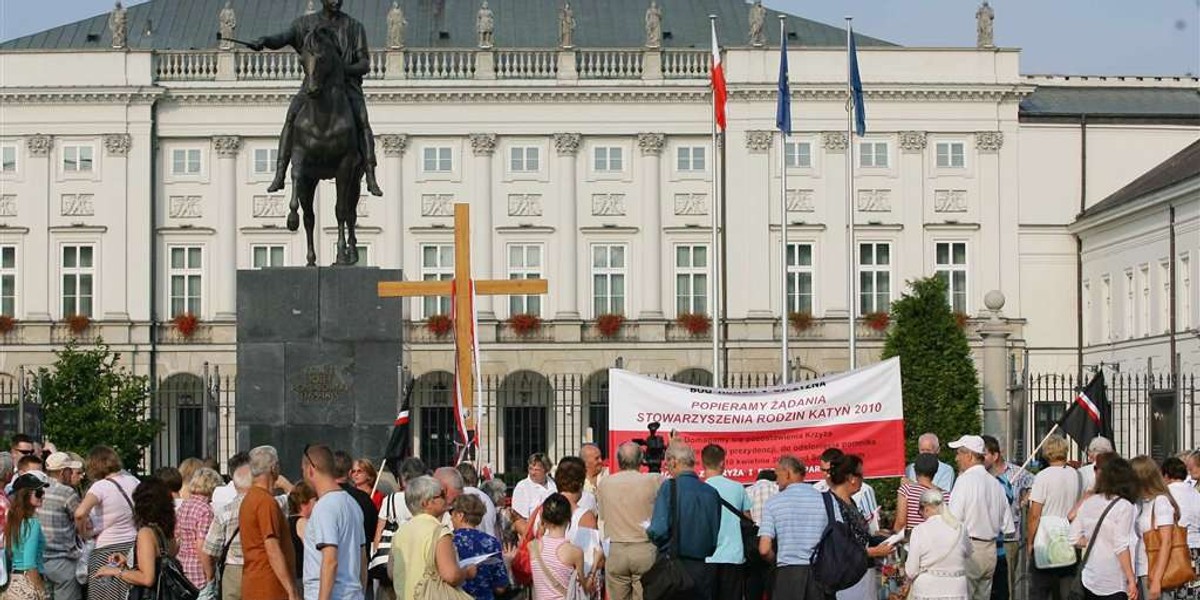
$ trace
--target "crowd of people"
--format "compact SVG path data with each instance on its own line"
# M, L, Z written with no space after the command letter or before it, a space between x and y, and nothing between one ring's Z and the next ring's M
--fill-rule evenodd
M1200 452L1158 461L1146 456L1123 459L1105 438L1092 439L1082 468L1068 462L1069 440L1053 434L1042 445L1036 470L1009 463L995 437L966 435L949 444L956 466L941 462L938 436L925 433L896 493L894 513L882 509L865 477L863 457L830 447L811 465L785 454L747 486L725 476L726 449L711 443L699 451L676 438L666 447L661 473L648 473L642 446L631 442L616 447L615 471L594 443L555 463L543 453L530 455L525 476L511 488L499 479L484 479L471 462L432 469L416 456L392 468L395 478L380 477L371 461L317 443L304 448L296 484L283 477L277 450L265 445L230 457L224 478L212 464L191 458L141 479L129 473L115 449L100 445L83 456L57 451L19 433L0 461L0 531L8 576L2 600L125 600L133 589L154 587L163 567L157 556L174 556L184 576L205 600L308 600L449 598L558 600L595 599L628 600L649 597L665 559L677 564L691 586L673 596L693 600L1006 599L1020 597L1066 600L1079 585L1085 599L1200 599L1200 588L1177 584L1171 542L1185 537L1191 565L1200 562ZM832 592L820 574L834 524L867 567L860 578Z

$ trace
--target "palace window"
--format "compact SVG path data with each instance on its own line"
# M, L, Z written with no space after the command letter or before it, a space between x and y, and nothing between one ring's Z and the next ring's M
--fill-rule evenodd
M63 171L67 173L87 173L93 171L93 163L94 147L90 145L64 145L62 149Z
M626 280L626 246L622 244L598 244L592 246L592 276L593 316L611 313L625 314Z
M201 150L196 148L182 148L172 150L172 162L171 173L176 176L199 175L201 172Z
M811 142L792 142L790 141L785 143L785 163L787 168L812 168L812 163Z
M93 316L95 266L94 255L94 247L90 245L68 245L62 247L61 276L62 274L61 305L63 318L74 315Z
M890 243L861 243L859 247L859 274L860 316L874 312L888 312L890 305L890 279L891 272Z
M1178 291L1179 296L1177 308L1177 331L1186 331L1192 327L1192 295L1191 276L1189 255L1185 253L1179 256L1177 269Z
M7 173L14 173L17 169L17 146L10 144L0 146L0 172Z
M1150 274L1149 265L1142 265L1139 270L1140 281L1141 285L1139 319L1139 332L1142 336L1146 336L1150 334L1150 313L1151 291Z
M253 153L253 172L257 175L274 175L278 153L278 148L256 148Z
M1158 300L1159 308L1158 315L1159 325L1158 329L1165 333L1170 333L1170 306L1171 294L1170 263L1168 258L1160 262L1158 271L1160 295Z
M675 279L676 307L677 315L686 313L707 314L708 274L708 247L704 245L680 245L675 247Z
M681 146L677 148L677 170L681 172L702 172L706 170L706 148L703 146Z
M540 169L540 148L536 146L515 146L510 148L510 171L514 173L537 173Z
M281 267L286 266L286 245L253 245L251 248L252 268L257 269L273 267Z
M963 168L965 165L965 146L963 142L938 142L936 145L936 163L938 168Z
M1084 311L1083 316L1084 320L1083 335L1084 339L1083 341L1085 346L1090 345L1092 341L1092 332L1093 306L1090 280L1085 280L1082 285L1082 294L1084 305Z
M429 173L448 173L452 171L453 167L453 153L451 147L425 147L423 150L423 171Z
M624 170L623 161L623 148L618 146L610 147L594 147L593 155L594 159L593 168L595 172L620 172Z
M435 280L452 280L454 276L454 244L422 244L421 249L421 272L422 280L428 281ZM428 297L422 297L422 315L426 318L437 315L449 315L451 311L451 296Z
M813 244L808 243L789 243L787 251L787 282L788 312L804 312L813 313L814 283Z
M885 168L889 166L888 142L860 142L859 155L859 166L866 168Z
M17 293L17 248L13 245L0 246L0 314L11 317L16 317Z
M943 279L947 286L948 300L954 312L968 313L967 246L967 242L937 242L935 249L935 275Z
M1111 279L1107 274L1102 277L1102 307L1100 340L1106 342L1112 340L1113 325L1112 316L1112 290Z
M508 249L508 279L540 279L543 275L543 246L539 244L509 244ZM541 295L512 295L509 299L509 315L524 314L541 315Z
M1136 305L1135 307L1135 281L1133 271L1129 270L1125 272L1125 278L1126 300L1124 309L1125 337L1128 339L1134 337L1135 333Z
M170 288L169 297L171 318L187 312L200 317L202 306L201 302L203 286L203 248L199 246L178 246L169 248L170 267L168 276Z

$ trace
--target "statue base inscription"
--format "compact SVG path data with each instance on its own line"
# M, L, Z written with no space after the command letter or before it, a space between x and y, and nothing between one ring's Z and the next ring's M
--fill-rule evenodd
M278 448L284 473L290 477L297 475L304 446L310 443L325 443L359 457L378 459L384 450L398 408L398 373L402 358L402 305L398 299L378 298L377 283L402 280L401 271L359 267L300 267L239 271L237 275L237 369L236 432L239 451L267 443Z

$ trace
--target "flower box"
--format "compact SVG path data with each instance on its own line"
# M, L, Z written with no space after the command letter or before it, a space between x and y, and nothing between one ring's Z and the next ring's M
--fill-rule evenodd
M810 311L802 311L800 312L793 312L789 313L789 321L793 329L794 329L798 332L802 332L811 328L814 323L814 319Z
M888 327L890 323L890 314L887 312L872 312L864 315L863 320L870 328L876 331L885 331Z
M89 316L80 314L74 314L67 317L65 320L70 330L75 334L81 334L89 328L91 323L91 319Z
M443 337L453 330L453 321L450 316L443 314L429 316L426 323L426 328L437 337Z
M183 337L190 338L196 331L199 324L199 320L197 316L190 312L186 312L176 315L173 319L173 326Z
M608 338L616 337L619 333L624 323L625 319L624 315L617 313L606 313L597 317L595 326L601 336Z
M507 321L510 328L516 333L521 336L526 336L534 334L541 329L542 321L538 315L525 313L512 315Z
M14 317L7 315L0 315L0 335L8 334L16 328L16 320Z
M703 335L709 332L711 325L711 321L708 316L702 313L684 313L677 316L677 323L691 334L696 336Z

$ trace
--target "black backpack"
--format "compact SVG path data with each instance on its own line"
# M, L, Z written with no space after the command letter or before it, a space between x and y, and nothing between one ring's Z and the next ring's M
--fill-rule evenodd
M814 550L811 561L813 578L829 593L845 590L858 583L870 567L870 561L866 549L857 542L848 524L835 518L832 494L829 491L822 494L828 521L827 525L818 544Z

